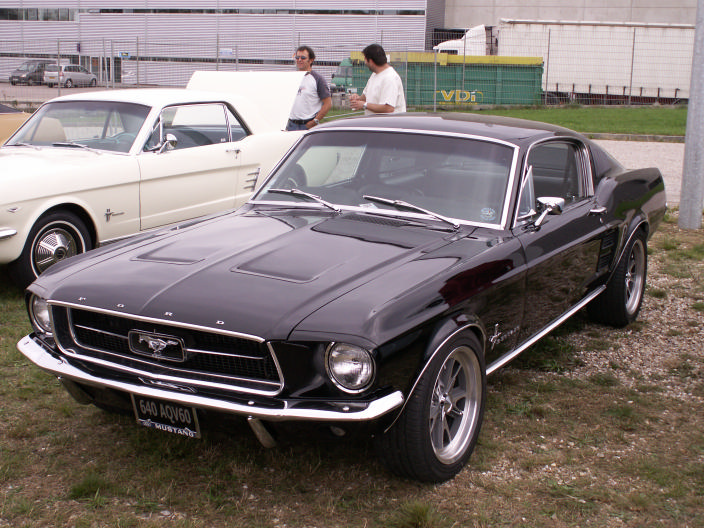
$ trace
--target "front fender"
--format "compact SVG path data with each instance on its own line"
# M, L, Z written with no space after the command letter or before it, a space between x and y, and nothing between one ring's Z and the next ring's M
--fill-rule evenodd
M414 393L420 380L426 371L431 361L442 349L445 344L453 338L465 332L471 332L477 337L482 345L482 354L485 354L487 334L486 329L480 320L474 316L463 314L457 314L446 318L435 325L422 348L421 358L404 391L404 404L394 412L386 430L392 426L403 412L407 403Z

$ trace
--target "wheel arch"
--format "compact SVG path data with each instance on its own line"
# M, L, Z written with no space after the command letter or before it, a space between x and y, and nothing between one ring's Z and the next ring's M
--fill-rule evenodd
M410 388L405 396L403 405L397 410L393 418L384 429L386 433L396 422L403 412L408 402L415 391L421 378L428 368L431 361L441 350L445 344L455 337L465 332L475 336L480 344L480 352L485 359L487 336L486 329L480 319L473 315L459 314L444 319L435 325L423 353L422 362L422 367L415 375L410 384Z
M616 256L612 264L612 268L609 274L609 280L610 280L623 256L632 239L639 233L644 233L646 241L650 238L650 224L646 218L639 216L634 218L632 222L629 224L623 237L623 241Z
M32 224L33 225L42 218L50 214L63 211L71 212L77 216L84 224L89 233L91 246L94 249L98 243L98 237L96 225L93 218L85 208L75 203L66 202L64 203L56 204L43 211L34 221Z

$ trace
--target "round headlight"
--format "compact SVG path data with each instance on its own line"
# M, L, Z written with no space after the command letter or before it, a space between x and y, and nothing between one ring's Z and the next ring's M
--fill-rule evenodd
M52 333L51 319L50 320L49 306L46 299L33 295L32 296L29 305L31 320L36 329L42 332L50 334Z
M373 381L375 369L374 362L369 351L363 348L353 345L341 343L334 343L328 348L326 360L326 368L329 376L338 387L345 392L356 393L365 390Z

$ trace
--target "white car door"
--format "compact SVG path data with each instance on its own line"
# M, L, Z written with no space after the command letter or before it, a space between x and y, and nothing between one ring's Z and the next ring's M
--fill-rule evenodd
M246 183L240 176L240 165L238 143L247 133L232 113L221 103L179 105L166 108L161 114L159 121L143 152L138 156L141 174L140 198L141 202L141 226L143 230L185 220L235 207L239 203L235 196L252 193L241 189ZM176 140L174 145L164 145L164 140Z

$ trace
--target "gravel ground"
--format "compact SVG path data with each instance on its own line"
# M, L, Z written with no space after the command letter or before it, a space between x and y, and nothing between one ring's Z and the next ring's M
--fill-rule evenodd
M667 195L668 205L680 205L680 196L685 144L680 143L607 140L594 140L627 168L632 169L650 167L656 167L660 169L664 177Z

